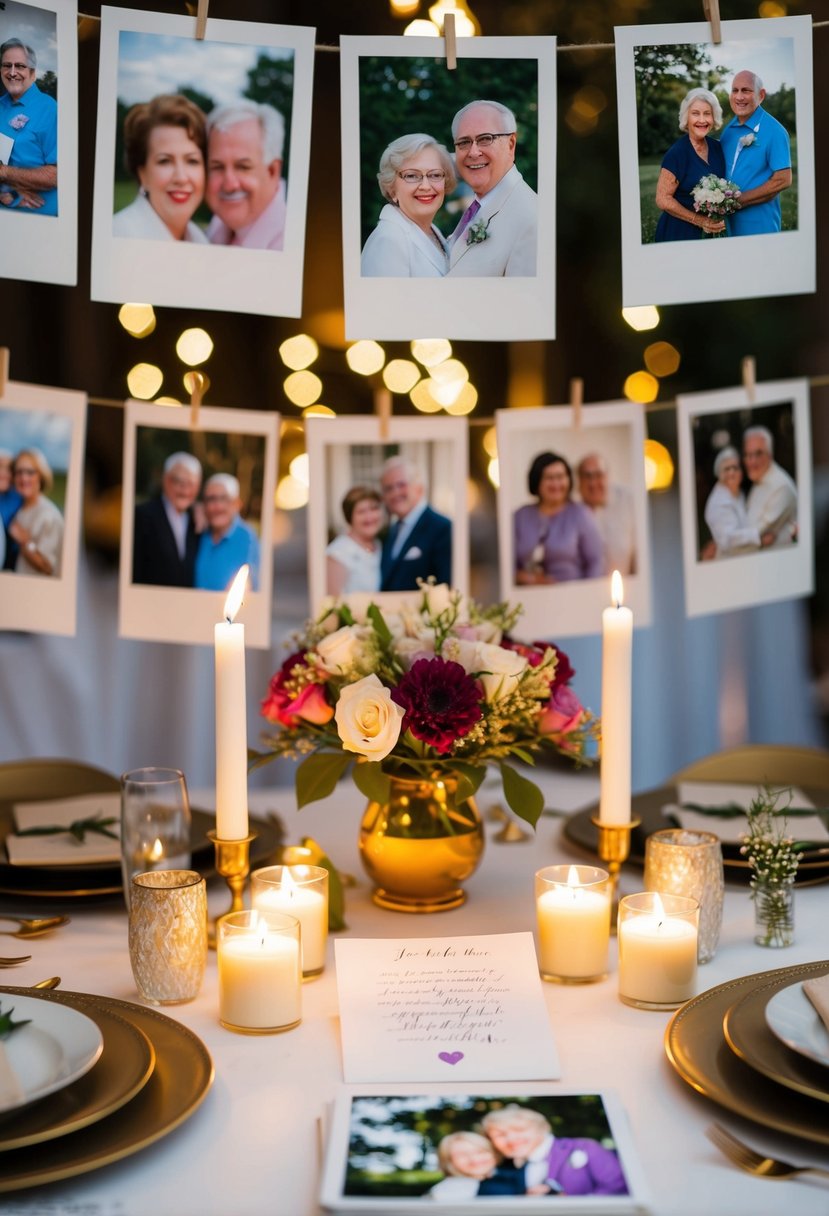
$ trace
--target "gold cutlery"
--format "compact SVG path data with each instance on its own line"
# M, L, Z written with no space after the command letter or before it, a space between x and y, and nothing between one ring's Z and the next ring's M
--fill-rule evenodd
M47 990L56 989L61 984L61 977L57 976L54 976L38 982L30 986L33 989Z
M30 960L32 956L18 956L14 957L5 957L7 958L0 957L0 968L11 967Z
M0 920L13 922L19 926L16 930L0 930L0 934L12 936L21 939L31 938L40 936L70 922L69 916L58 915L48 917L32 918L14 917L0 914Z
M733 1163L746 1171L758 1176L776 1178L786 1178L804 1174L810 1174L829 1179L829 1170L817 1167L797 1166L782 1160L766 1156L752 1149L734 1136L719 1124L712 1124L705 1130L710 1141L724 1153Z

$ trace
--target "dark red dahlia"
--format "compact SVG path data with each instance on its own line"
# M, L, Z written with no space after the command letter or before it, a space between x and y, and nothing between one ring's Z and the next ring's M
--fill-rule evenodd
M398 686L391 690L391 699L405 710L402 731L410 730L414 737L432 746L441 754L449 752L454 742L467 734L482 716L481 691L477 683L459 663L437 657L418 659L402 678Z
M557 661L554 678L550 689L554 691L565 685L569 684L575 674L575 670L572 666L566 653L561 650L558 646L554 646L557 657Z

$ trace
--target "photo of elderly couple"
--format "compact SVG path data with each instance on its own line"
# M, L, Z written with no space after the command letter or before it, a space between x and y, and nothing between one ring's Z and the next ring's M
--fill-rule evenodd
M638 123L640 199L643 244L728 236L750 236L798 229L796 170L796 105L794 44L792 38L765 38L752 43L723 41L720 45L700 44L637 46L634 51Z
M44 413L25 413L14 410L0 409L0 570L19 574L55 578L61 578L64 540L64 510L72 431L70 418Z
M0 208L18 211L32 215L53 216L58 215L58 139L56 13L9 0L0 6L0 183Z
M537 272L538 196L538 62L517 60L460 61L456 71L447 72L444 63L422 58L365 58L360 59L361 212L362 232L361 276L366 277L534 277Z
M481 1198L508 1197L627 1195L629 1189L601 1096L589 1094L573 1096L410 1098L355 1097L352 1102L350 1138L344 1195L351 1196L409 1198L451 1205Z
M249 249L283 251L287 210L287 165L293 89L294 51L120 31L113 234L121 237L236 246Z

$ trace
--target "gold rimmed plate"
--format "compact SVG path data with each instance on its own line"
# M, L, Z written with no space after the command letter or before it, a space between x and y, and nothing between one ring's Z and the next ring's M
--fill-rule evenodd
M829 1146L829 1123L824 1102L787 1088L761 1074L733 1052L724 1036L723 1021L729 1009L749 994L776 982L781 986L825 973L829 963L821 962L759 973L721 984L692 999L679 1009L666 1028L665 1049L669 1061L683 1081L722 1107L769 1128Z
M94 1017L94 1010L103 1010L121 1017L146 1035L155 1050L155 1067L146 1084L127 1104L93 1125L61 1137L4 1153L0 1161L0 1192L11 1192L73 1177L97 1169L138 1152L174 1130L194 1113L205 1097L213 1081L213 1062L204 1044L188 1028L155 1010L112 998L57 991L43 991L42 999L64 1003Z

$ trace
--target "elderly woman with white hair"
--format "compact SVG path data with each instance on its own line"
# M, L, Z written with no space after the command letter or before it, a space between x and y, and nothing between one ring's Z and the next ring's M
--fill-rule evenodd
M369 236L362 253L361 274L367 277L442 277L448 272L449 252L446 239L433 222L448 193L458 184L453 162L446 148L429 135L417 133L402 136L388 145L381 157L377 179L381 193L387 201L380 214L377 226Z
M711 556L719 558L754 552L764 543L757 528L749 520L742 485L744 475L739 454L734 447L726 446L719 451L714 461L713 469L717 481L707 499L704 510L704 517L716 549ZM710 555L706 548L705 557Z
M714 93L704 88L693 88L682 100L679 111L679 129L684 133L668 150L662 162L656 190L656 204L661 212L655 234L655 242L696 239L705 234L713 234L724 231L725 221L694 211L692 189L709 173L725 179L726 174L725 157L719 141L710 135L722 126L723 117L720 103Z

